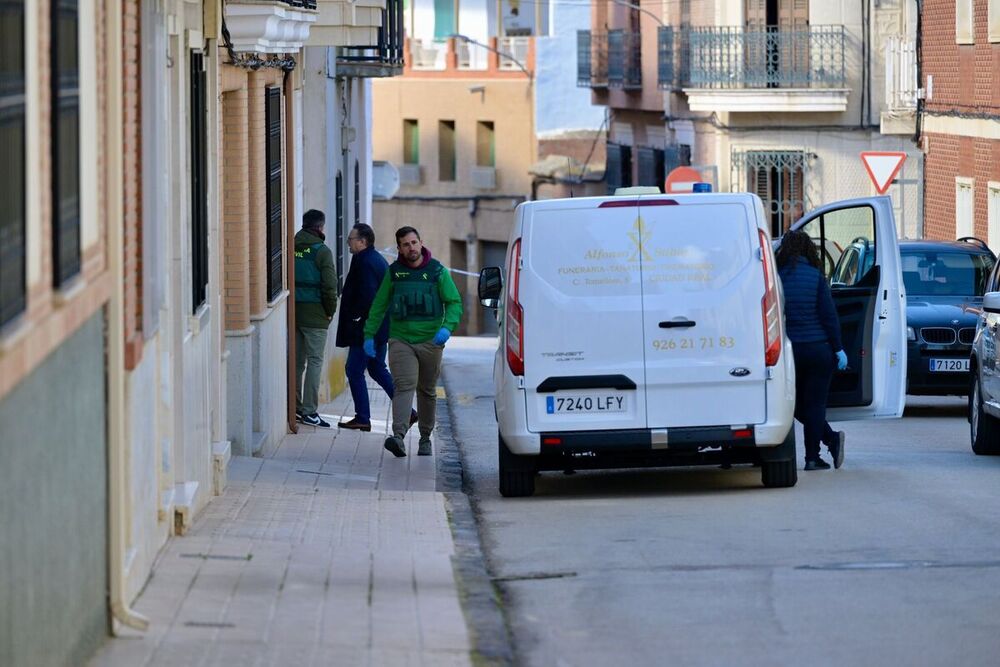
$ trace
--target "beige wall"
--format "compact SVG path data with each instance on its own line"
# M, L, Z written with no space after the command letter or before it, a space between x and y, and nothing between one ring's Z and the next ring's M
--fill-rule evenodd
M397 165L403 163L403 119L417 119L419 124L420 163L423 169L423 185L416 187L403 186L398 195L458 195L529 194L531 181L527 171L536 158L536 146L534 134L532 82L525 80L439 80L402 77L374 80L373 85L373 160L387 160ZM494 191L474 190L469 179L469 169L476 165L476 121L491 121L495 122L497 185ZM457 179L453 182L438 182L438 140L437 129L439 120L454 120L456 124ZM482 87L484 92L470 92L470 87Z

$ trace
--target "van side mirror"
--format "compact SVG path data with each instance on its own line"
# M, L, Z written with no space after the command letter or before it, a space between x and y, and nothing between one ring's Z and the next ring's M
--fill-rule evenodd
M503 281L500 267L485 267L480 271L478 285L478 295L480 302L483 307L496 309L498 308L503 288Z
M983 309L987 312L996 313L1000 313L1000 292L989 292L984 295L983 302Z

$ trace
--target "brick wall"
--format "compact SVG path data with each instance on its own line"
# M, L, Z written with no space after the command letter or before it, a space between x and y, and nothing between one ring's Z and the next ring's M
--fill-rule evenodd
M246 329L249 325L250 310L249 305L250 286L249 203L248 118L247 89L243 88L223 94L222 172L223 210L223 249L224 265L223 274L226 329L234 331Z
M924 75L933 75L932 98L927 101L925 109L932 112L958 108L1000 111L1000 86L997 81L1000 70L1000 43L988 42L988 0L974 0L974 45L959 45L955 43L955 0L926 0L923 13L922 66Z
M126 0L123 4L122 86L123 104L123 170L124 312L125 362L127 370L133 370L141 360L142 352L143 291L142 278L142 158L141 75L141 13L139 0Z

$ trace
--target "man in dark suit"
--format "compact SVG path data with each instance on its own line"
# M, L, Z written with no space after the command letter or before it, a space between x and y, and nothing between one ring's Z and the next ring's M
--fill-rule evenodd
M386 366L389 318L384 319L374 338L377 354L370 358L363 349L364 338L363 331L373 299L388 267L388 263L374 247L375 237L373 229L368 224L358 223L353 226L347 238L350 252L353 256L343 288L336 340L337 347L347 347L349 351L346 364L346 373L355 408L354 419L338 423L339 428L371 431L370 405L365 377L365 370L379 384L391 400L394 394L393 380Z

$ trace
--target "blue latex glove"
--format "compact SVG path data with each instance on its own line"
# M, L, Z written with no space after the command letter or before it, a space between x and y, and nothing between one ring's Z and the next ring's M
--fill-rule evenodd
M835 355L837 360L837 369L841 371L846 370L848 363L847 354L842 350L838 350Z
M373 358L376 356L376 350L374 340L370 338L364 340L363 348L366 355Z
M442 327L435 335L431 342L437 345L444 345L450 337L451 333L446 327Z

